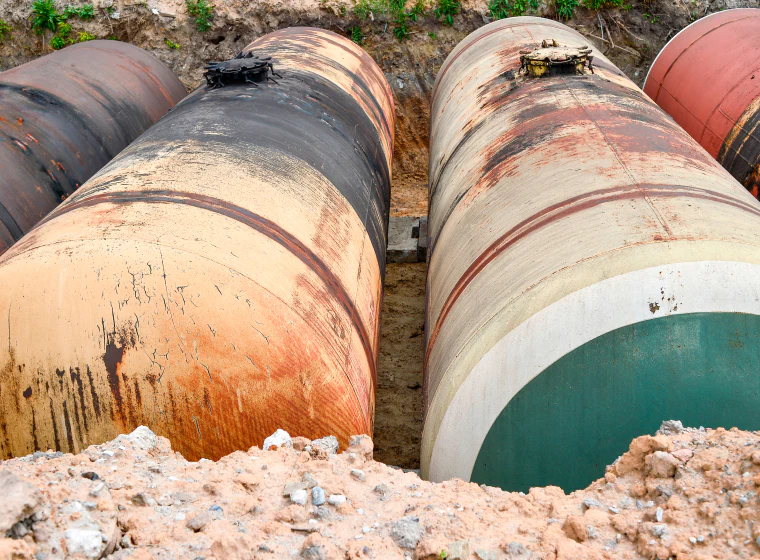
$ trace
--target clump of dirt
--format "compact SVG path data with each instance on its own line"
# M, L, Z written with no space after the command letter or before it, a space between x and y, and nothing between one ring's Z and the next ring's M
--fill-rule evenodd
M0 540L0 556L19 559L100 558L144 560L170 558L238 559L299 557L314 559L343 558L487 559L514 558L541 560L655 558L705 560L713 558L748 558L760 555L760 435L736 430L683 429L678 422L667 422L656 436L639 436L605 476L585 489L566 495L557 487L534 488L526 495L455 480L434 484L372 460L372 441L365 436L354 437L350 448L337 455L337 442L328 438L312 441L277 432L277 447L264 451L256 447L214 461L189 462L171 450L169 442L143 427L102 445L92 446L77 455L47 452L5 461L0 467L1 492L0 527L7 537Z
M408 469L418 469L421 440L423 400L422 396L426 276L427 268L425 263L389 264L386 268L385 284L380 335L375 425L375 456L378 461Z
M452 48L474 30L492 20L485 0L465 0L450 27L434 15L434 0L426 0L427 11L416 20L407 22L409 36L401 43L393 33L397 25L392 14L371 11L361 19L356 13L356 0L263 0L255 2L240 0L211 0L215 13L209 31L200 33L183 0L146 0L138 3L125 0L94 0L95 18L86 21L74 16L67 21L72 27L71 38L76 41L82 31L98 38L111 38L132 43L151 52L171 67L189 90L201 83L203 66L210 61L230 58L258 36L289 26L312 26L326 28L346 36L355 36L383 70L395 94L397 121L393 168L392 215L420 216L427 213L427 181L429 102L437 71ZM758 6L757 0L624 0L620 7L606 7L597 12L579 6L567 24L581 32L637 83L642 85L651 62L669 38L692 21L707 14L727 8ZM0 44L0 69L7 69L51 51L51 35L35 35L30 27L31 2L27 0L4 0L0 6L0 17L11 25L11 33ZM557 18L556 4L543 0L525 14ZM80 6L82 0L72 0L71 5ZM416 2L408 0L410 8Z

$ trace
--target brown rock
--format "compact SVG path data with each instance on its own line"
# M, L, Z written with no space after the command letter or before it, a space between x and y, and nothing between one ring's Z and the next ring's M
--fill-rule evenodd
M629 447L629 451L622 456L615 466L617 476L624 476L632 471L644 469L644 460L647 455L656 451L668 451L672 448L672 444L667 436L659 435L654 437L646 435L634 439Z
M588 531L585 520L581 516L569 515L567 518L562 528L567 537L579 542L585 542L588 538Z
M35 556L38 550L37 544L29 543L24 540L19 540L6 538L2 538L0 541L0 559L5 560L35 560Z
M366 435L356 435L351 438L347 451L365 460L371 460L373 456L374 445L370 437Z
M241 474L234 479L235 483L243 487L248 493L252 493L256 491L259 485L259 481L255 476L248 474Z
M203 512L191 518L187 521L186 526L195 532L201 531L211 520L211 518L208 512Z
M41 495L37 487L19 478L7 470L0 470L0 495L2 499L0 503L0 534L5 534L14 524L31 516L39 509L41 502Z
M291 438L291 442L294 450L299 451L303 451L305 447L311 444L311 440L301 436Z
M657 451L645 457L645 462L646 466L645 471L647 475L657 478L669 478L674 476L678 466L680 465L680 461L671 454L663 451Z
M693 456L693 451L687 448L685 449L680 449L672 452L671 454L675 457L681 461L685 463L689 461Z
M414 555L415 560L438 560L448 557L447 542L448 541L439 536L430 536L421 540L416 547Z

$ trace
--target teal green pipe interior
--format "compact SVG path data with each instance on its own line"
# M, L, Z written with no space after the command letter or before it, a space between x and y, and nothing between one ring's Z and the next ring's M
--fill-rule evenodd
M567 492L588 486L592 481L604 475L605 467L626 451L632 439L644 434L653 434L664 420L681 420L685 426L736 427L747 430L760 430L760 316L736 313L696 313L662 317L620 328L596 338L559 359L523 388L504 409L492 426L478 455L472 475L472 481L526 493L531 486L559 485Z

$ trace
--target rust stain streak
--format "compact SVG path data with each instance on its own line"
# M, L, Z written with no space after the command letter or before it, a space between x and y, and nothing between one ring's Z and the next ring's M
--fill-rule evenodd
M376 365L370 337L349 294L331 269L308 247L277 224L247 209L216 198L189 192L159 190L157 191L127 191L115 193L101 193L63 205L48 215L41 224L76 209L109 203L114 204L140 203L159 204L182 204L214 212L235 220L248 226L278 243L295 256L315 273L324 283L332 295L336 298L347 313L362 342L363 349L370 367L374 384L376 377Z
M588 118L594 125L601 134L616 160L634 185L641 190L644 199L651 209L658 221L669 237L673 237L673 233L665 219L654 205L650 198L645 195L643 190L639 187L639 182L630 169L624 163L621 159L613 143L605 132L600 124L593 117L577 96L570 82L564 78L562 78L563 83L568 87L568 90L578 104L584 111Z

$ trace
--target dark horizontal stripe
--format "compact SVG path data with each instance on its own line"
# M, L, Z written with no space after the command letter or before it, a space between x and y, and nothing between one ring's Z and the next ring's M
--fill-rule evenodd
M739 122L744 121L744 126L735 125L736 131L732 130L724 141L718 156L718 160L731 174L737 180L750 190L754 188L760 188L760 178L756 178L757 184L753 185L749 184L751 175L760 165L760 109L755 110L750 106L746 111L755 111L748 115L742 115ZM734 138L729 143L728 138Z
M0 202L0 221L12 236L14 242L21 238L24 233L9 212L5 206Z
M642 184L638 185L627 185L594 191L573 197L543 209L522 221L496 239L465 271L452 290L443 306L436 322L430 332L425 357L425 369L427 369L429 359L443 324L459 297L484 268L517 242L525 237L558 220L605 203L623 200L648 199L648 197L667 198L679 197L708 200L738 208L760 217L760 208L743 200L702 189L688 186L670 185ZM672 241L676 239L670 238L663 241Z
M354 327L360 338L372 375L372 383L376 381L376 364L371 339L360 317L352 298L327 264L322 261L312 250L277 224L240 206L216 198L194 193L164 190L154 191L134 191L103 193L81 198L60 206L46 217L40 224L77 209L90 207L101 204L122 204L137 203L160 204L181 204L213 212L235 220L253 229L279 244L302 262L320 278L330 293L340 304L349 316ZM349 382L353 383L349 376Z
M290 27L277 31L278 42L282 39L289 39L300 46L296 49L294 43L288 46L303 53L304 58L319 60L320 64L333 68L336 72L346 74L351 80L352 85L358 88L362 93L364 101L368 102L374 116L381 125L386 136L392 140L394 133L392 116L386 115L381 106L379 101L370 88L364 75L365 73L375 73L377 68L376 63L361 47L360 65L357 71L352 70L327 56L323 56L320 48L323 42L327 42L333 47L341 50L351 57L357 56L356 52L347 47L345 38L329 30L321 29L319 34L315 34L313 28L303 27ZM261 49L262 55L270 54L276 57L276 44L274 49ZM255 41L244 51L259 51ZM310 67L304 67L298 72L310 72ZM388 91L388 96L393 96L386 81L385 87ZM266 41L267 36L263 36L262 40Z
M501 165L552 141L565 126L577 126L580 121L588 121L596 125L605 137L605 142L609 142L599 123L591 116L583 105L579 104L559 109L553 104L536 103L530 99L538 92L545 97L557 92L572 92L573 86L593 90L593 95L600 97L598 104L607 115L629 125L637 123L652 128L650 135L641 134L636 138L642 148L651 151L663 150L672 153L673 149L670 140L660 145L657 140L662 136L655 126L677 127L671 120L636 88L624 88L593 75L551 77L525 81L496 100L486 100L489 110L480 110L472 121L472 126L439 167L430 187L430 215L436 206L438 188L447 166L457 162L456 156L482 126L492 119L498 119L500 110L510 110L511 128L480 150L484 161L477 180L453 200L440 220L436 220L435 230L430 232L429 256L434 254L437 240L455 209L473 188L491 187L501 179L499 170ZM631 103L642 102L633 111L629 108ZM604 104L605 98L600 96L613 97L613 102ZM505 80L500 75L493 82Z
M155 143L181 145L189 140L224 144L230 152L243 161L250 159L255 147L270 149L289 155L306 163L333 184L354 210L366 228L382 273L384 273L390 194L391 171L382 148L380 133L373 122L355 98L340 87L306 71L300 72L290 69L276 82L263 82L256 88L237 85L211 90L202 85L155 126L130 148L130 153L152 159Z

